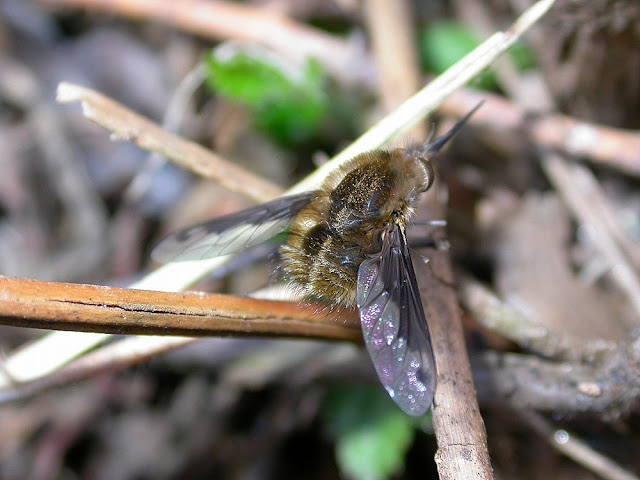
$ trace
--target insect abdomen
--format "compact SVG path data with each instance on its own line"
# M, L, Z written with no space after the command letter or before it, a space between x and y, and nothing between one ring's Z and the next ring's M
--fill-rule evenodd
M294 223L287 244L281 247L282 265L284 270L293 282L303 287L307 296L332 304L339 304L347 306L355 306L355 301L358 265L365 259L365 252L356 245L346 245L341 237L324 225L318 224L305 231Z
M403 194L395 194L400 179L389 152L383 152L380 159L364 154L355 158L341 170L327 180L322 194L300 211L291 224L291 230L287 244L281 248L282 265L290 280L303 288L307 296L332 304L355 306L358 271L360 264L370 255L379 253L381 248L381 234L394 220L392 213L400 209L404 212L407 208Z

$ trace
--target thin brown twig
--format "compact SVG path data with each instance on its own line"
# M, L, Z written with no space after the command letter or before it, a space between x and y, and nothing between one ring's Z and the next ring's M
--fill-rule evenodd
M415 30L412 20L411 5L407 1L370 0L365 3L364 10L371 39L374 58L380 72L380 83L379 92L385 111L391 111L416 92L422 85L422 81L416 49ZM427 136L427 130L423 121L415 127L409 134L415 141L422 142Z
M20 327L78 331L95 333L198 336L215 335L302 337L354 341L361 341L361 332L357 321L345 311L325 312L319 305L302 307L292 302L270 301L216 294L188 293L171 293L86 285L47 282L0 276L0 323Z
M538 356L505 352L487 351L473 357L474 373L483 380L478 383L478 394L488 405L502 405L507 404L513 408L548 412L557 414L597 416L609 422L628 416L637 409L640 401L640 338L636 332L619 344L615 350L601 353L599 358L591 362L563 361L542 358Z
M169 0L137 0L126 2L111 0L40 0L45 3L61 6L70 6L115 14L138 19L155 19L185 30L221 39L235 39L255 42L273 48L281 54L300 58L314 57L323 63L336 79L372 89L376 86L373 63L360 52L355 52L345 42L320 31L255 7L218 1L211 2L184 0L177 2ZM528 111L501 97L483 94L488 100L480 113L471 121L482 123L484 119L494 126L526 131L531 138L542 146L558 149L619 170L636 177L640 176L640 164L636 161L640 155L640 133L626 131L585 122L560 114L540 115L531 119ZM462 116L478 103L478 94L463 90L442 104L440 111L458 117ZM466 98L463 106L459 101ZM353 62L363 62L360 66ZM494 99L498 103L491 105Z
M436 362L438 383L432 413L438 448L435 457L440 479L494 478L488 451L485 425L480 414L463 334L460 313L455 292L429 281L429 288L423 288L421 292L426 311L431 313L428 318ZM367 18L373 39L374 55L380 67L383 102L388 109L392 109L414 93L419 87L419 70L414 46L409 1L370 0L367 4ZM438 278L452 279L451 261L446 252L439 252L433 270ZM444 218L443 206L432 201L430 218ZM425 136L424 128L410 131L413 141L424 141Z
M204 82L207 77L206 63L200 62L191 69L180 81L172 94L163 117L162 128L175 133L179 133L181 123L196 91ZM164 166L166 162L165 158L153 152L148 156L143 168L138 171L129 184L123 195L126 205L134 203L144 195L150 187L154 174Z
M125 2L117 0L41 0L41 2L52 6L81 8L139 20L160 22L187 32L218 40L238 40L265 46L273 49L295 61L304 61L308 58L315 58L337 79L349 84L365 85L369 88L375 88L376 74L370 59L359 49L340 38L274 13L267 9L240 3L212 0L129 0Z
M615 169L636 177L640 177L640 132L612 128L585 122L565 115L554 113L543 115L530 116L527 110L500 96L462 88L441 104L439 111L447 115L458 117L463 115L476 105L481 99L486 100L483 106L469 122L478 125L487 125L498 130L518 131L528 135L532 142L540 147L558 150L579 157L583 157L593 163Z
M38 394L46 390L56 388L111 372L118 371L139 364L195 342L198 338L186 337L133 336L102 347L86 354L48 374L26 382L15 382L10 386L0 390L0 404L11 402Z
M501 88L506 94L510 98L520 104L530 105L539 99L531 99L531 92L525 90L524 84L512 59L507 55L500 58L492 65L491 70ZM457 18L461 19L464 23L468 25L482 38L488 37L496 30L496 26L493 21L489 12L489 5L485 2L478 0L453 0L452 5Z
M204 177L213 179L226 188L259 201L265 201L276 197L282 193L280 189L256 175L230 162L197 144L186 140L164 129L155 123L132 111L115 101L93 90L68 83L61 83L58 88L57 100L62 103L81 102L85 117L111 131L113 138L131 141L144 149L156 152L172 160L178 164Z
M609 354L617 348L617 342L605 340L588 340L575 338L552 331L536 323L517 310L501 300L485 286L467 275L459 275L459 288L460 298L465 307L473 314L477 321L489 329L517 343L521 346L545 356L558 360L562 359L576 361L591 361L604 355Z
M492 479L493 473L487 447L486 430L479 409L465 342L457 296L455 290L449 286L453 283L452 267L448 252L431 250L423 254L428 255L432 273L424 272L424 268L416 267L421 289L421 296L425 304L437 367L437 374L438 385L434 401L433 414L434 429L438 440L438 450L436 454L436 461L441 479L470 478L469 472L473 471L473 478ZM434 195L426 195L428 202L418 214L422 218L444 218L444 206L438 204ZM437 242L443 239L436 233L433 239Z
M520 416L525 423L542 437L555 449L573 460L587 469L595 473L604 479L609 480L637 480L640 478L627 470L623 469L616 463L609 458L591 448L590 446L573 434L561 429L556 428L542 416L530 411L519 411Z
M547 175L560 193L571 210L580 222L591 227L593 240L596 246L607 262L613 279L625 294L636 313L636 324L640 324L640 280L637 274L613 238L602 215L602 205L593 206L591 200L595 197L588 192L600 190L589 169L576 163L572 165L559 155L550 153L545 155L542 160L542 165ZM598 197L604 196L598 192Z

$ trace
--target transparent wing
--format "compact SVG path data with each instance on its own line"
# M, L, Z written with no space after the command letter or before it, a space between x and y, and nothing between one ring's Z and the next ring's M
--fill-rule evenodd
M190 260L197 260L219 256L237 252L265 241L286 229L296 214L314 199L316 192L306 192L306 193L284 197L237 212L180 230L164 238L153 250L151 254L153 260L161 263Z
M356 299L366 346L379 378L391 397L404 412L413 416L420 416L428 411L432 403L436 385L436 371L430 336L405 235L400 226L396 226L384 239L382 252L364 261L359 268Z

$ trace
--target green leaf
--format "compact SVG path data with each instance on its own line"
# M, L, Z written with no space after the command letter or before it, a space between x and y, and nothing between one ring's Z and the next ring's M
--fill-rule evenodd
M207 59L209 85L212 89L228 99L235 100L247 105L256 106L265 98L285 89L289 83L285 76L273 66L265 62L241 52L236 52L229 56L217 55L214 51Z
M346 477L356 480L384 480L403 470L405 455L412 442L414 434L413 420L398 409L383 390L379 388L352 387L354 388L336 390L329 395L325 404L324 417L326 427L336 440L336 459L341 470Z
M529 70L536 67L535 59L531 51L524 44L517 42L509 49L509 53L516 66L518 70L523 71Z
M426 68L434 73L439 74L443 72L479 45L481 41L470 29L463 25L444 22L435 22L422 31L420 40L423 62ZM531 68L534 64L533 56L523 44L516 44L508 51L517 67L521 70ZM488 89L495 89L497 84L494 76L489 70L481 75L474 81L473 85L479 88Z
M462 25L443 22L437 22L422 31L421 38L421 49L425 66L429 70L437 74L442 73L480 44L479 40L471 30ZM473 83L475 87L486 89L493 89L497 86L495 80L490 72L486 72L477 78Z
M208 75L208 83L211 89L228 99L243 104L254 112L256 126L281 143L301 142L310 138L319 128L329 113L329 101L325 92L325 76L318 62L310 60L300 70L289 64L281 64L241 51L223 55L216 52L207 57Z

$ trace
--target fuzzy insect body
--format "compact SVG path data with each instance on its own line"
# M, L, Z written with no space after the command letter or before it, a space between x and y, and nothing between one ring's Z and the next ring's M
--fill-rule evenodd
M436 385L436 367L429 333L406 237L406 227L420 194L429 189L434 177L430 159L461 127L480 105L478 105L443 136L426 145L406 149L376 150L358 155L331 174L317 191L288 196L176 232L165 239L152 251L152 258L161 262L202 259L237 252L262 242L289 228L289 239L280 249L285 277L303 290L307 296L332 305L357 306L366 347L381 382L397 405L409 415L418 416L427 412L432 403Z
M327 303L355 307L358 272L361 263L372 255L379 254L382 249L383 237L395 226L404 229L420 193L427 190L433 178L433 172L410 151L397 149L392 151L381 151L369 152L356 156L327 178L313 200L296 215L291 224L287 243L281 247L282 267L292 282L303 287L305 294Z

